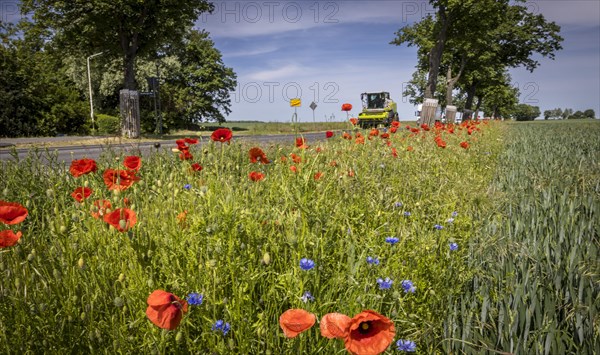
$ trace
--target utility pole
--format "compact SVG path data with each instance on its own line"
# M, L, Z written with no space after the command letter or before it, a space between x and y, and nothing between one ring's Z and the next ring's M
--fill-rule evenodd
M88 57L87 58L87 71L88 77L89 91L90 109L90 113L92 125L92 133L94 129L94 117L93 98L93 94L91 80L90 63L90 59L105 53L104 51L92 55Z

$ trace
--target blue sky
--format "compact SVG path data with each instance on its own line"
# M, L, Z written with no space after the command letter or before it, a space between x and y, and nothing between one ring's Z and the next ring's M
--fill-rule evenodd
M215 13L202 16L197 22L197 27L209 31L226 64L234 69L238 76L238 87L232 95L232 111L227 120L290 121L294 109L289 107L289 98L302 97L302 107L298 109L299 121L313 121L313 115L309 106L312 101L316 102L315 118L318 122L326 119L343 120L347 115L341 111L341 104L347 102L353 105L352 115L357 115L360 109L360 93L367 91L389 91L396 102L401 119L413 120L415 108L401 95L403 87L412 75L416 61L416 49L403 46L394 46L389 44L397 30L403 26L417 21L433 10L427 1L383 0L357 1L215 1ZM555 61L539 57L541 65L532 73L522 69L511 69L514 84L521 90L521 102L539 106L542 111L558 107L579 110L591 108L600 116L600 8L600 1L532 1L525 3L532 12L543 14L547 20L554 21L561 26L561 34L564 38L563 50L557 52Z

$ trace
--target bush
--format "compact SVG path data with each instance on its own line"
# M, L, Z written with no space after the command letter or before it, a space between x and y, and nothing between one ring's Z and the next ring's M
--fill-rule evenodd
M99 114L96 116L96 120L99 134L116 134L119 132L120 124L120 118L118 117L103 114Z

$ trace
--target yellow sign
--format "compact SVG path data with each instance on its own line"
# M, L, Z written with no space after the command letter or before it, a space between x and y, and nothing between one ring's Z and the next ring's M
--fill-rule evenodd
M293 107L300 107L301 105L301 99L299 98L295 98L290 100L290 106Z

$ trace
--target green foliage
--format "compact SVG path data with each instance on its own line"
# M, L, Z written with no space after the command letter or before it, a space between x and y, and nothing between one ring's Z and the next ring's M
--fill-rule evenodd
M62 63L53 54L51 49L41 50L43 38L31 30L31 23L23 22L17 27L6 27L0 28L4 45L0 45L0 131L3 136L53 135L59 133L86 133L88 129L86 117L89 113L82 94L75 89L73 83L65 73ZM17 28L24 31L23 36L16 36Z
M118 134L120 130L120 118L114 116L102 114L98 114L95 119L98 129L98 134Z
M545 110L544 113L544 118L545 120L552 119L562 119L563 113L562 109L560 108L555 108L557 109L549 110Z
M526 104L517 104L512 112L512 115L516 121L530 121L540 116L540 110L538 106L534 106Z

